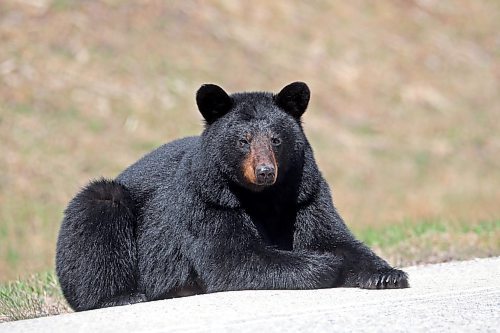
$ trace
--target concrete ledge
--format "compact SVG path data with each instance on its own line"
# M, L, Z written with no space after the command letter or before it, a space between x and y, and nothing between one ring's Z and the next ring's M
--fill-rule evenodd
M49 317L0 324L0 332L144 332L197 332L202 331L227 332L290 332L387 331L394 332L413 331L460 332L500 330L500 257L407 268L412 288L400 290L367 290L340 288L336 289L301 291L244 291L195 296Z

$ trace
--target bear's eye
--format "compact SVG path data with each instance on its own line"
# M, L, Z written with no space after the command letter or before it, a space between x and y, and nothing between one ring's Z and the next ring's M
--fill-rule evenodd
M249 146L249 141L245 138L240 138L238 141L238 143L239 147L243 148L247 146L248 144Z
M275 146L279 146L281 143L281 139L276 137L272 137L274 138L271 138L271 144Z

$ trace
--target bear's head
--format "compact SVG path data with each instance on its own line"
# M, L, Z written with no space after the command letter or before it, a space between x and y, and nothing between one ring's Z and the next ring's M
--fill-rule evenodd
M301 118L307 107L311 95L308 86L302 82L295 82L286 86L277 94L262 92L248 92L229 95L219 86L211 84L206 84L200 87L196 96L197 105L206 122L206 127L202 137L203 149L211 161L215 161L219 170L233 182L252 191L260 191L280 183L285 179L291 169L301 168L304 151L304 147L307 142L301 126Z

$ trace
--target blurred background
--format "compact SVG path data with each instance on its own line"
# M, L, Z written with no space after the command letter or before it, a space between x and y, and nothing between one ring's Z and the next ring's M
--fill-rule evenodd
M229 92L264 90L276 92L295 79L307 82L312 90L312 101L303 121L320 167L333 190L336 206L355 233L396 265L500 255L500 2L471 0L303 1L215 1L21 0L1 0L0 13L0 282L53 269L55 244L62 213L70 198L93 177L112 177L152 149L174 138L201 133L203 126L193 97L199 85L209 82L219 84Z

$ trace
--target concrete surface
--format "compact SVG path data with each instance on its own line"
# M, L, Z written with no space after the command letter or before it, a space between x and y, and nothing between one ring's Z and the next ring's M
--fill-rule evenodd
M340 288L336 289L303 291L250 291L230 292L181 298L36 319L0 324L0 332L139 332L197 332L202 331L225 332L336 332L352 331L361 332L401 332L406 331L429 332L500 332L500 257L406 268L410 276L411 288L402 290L367 290Z

